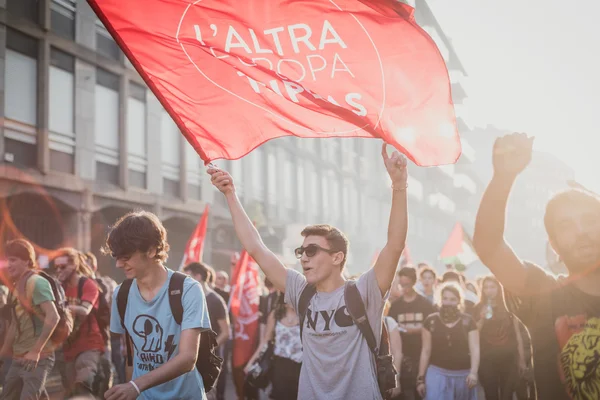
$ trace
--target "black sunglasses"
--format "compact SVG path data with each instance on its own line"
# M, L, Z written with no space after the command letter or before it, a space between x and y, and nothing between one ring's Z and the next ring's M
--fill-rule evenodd
M295 254L296 258L300 259L304 253L305 253L308 258L312 257L316 255L318 251L323 251L328 253L329 254L334 254L338 252L338 251L333 250L324 248L319 246L315 244L309 244L308 246L304 247L300 247L295 249Z

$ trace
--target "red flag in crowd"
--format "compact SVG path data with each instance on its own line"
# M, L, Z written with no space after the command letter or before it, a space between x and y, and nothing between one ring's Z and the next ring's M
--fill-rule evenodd
M274 3L270 0L250 1L226 0L87 0L129 59L205 162L220 158L237 159L271 138L291 135L302 137L375 137L383 139L403 152L418 165L435 165L455 162L461 153L448 74L444 60L434 42L416 23L413 16L414 9L396 0L321 0Z
M192 262L201 262L202 260L203 253L208 221L209 204L207 203L201 218L194 231L188 241L186 246L181 264L180 269Z
M447 265L453 265L459 269L462 269L478 259L476 252L474 251L471 239L468 234L464 230L462 224L457 223L453 229L448 240L444 246L440 254L440 259Z
M233 316L234 328L233 361L233 367L243 367L248 361L254 352L259 338L259 322L258 324L260 298L258 290L259 286L259 275L258 266L244 249L241 255L236 266L233 276L231 292L230 305L231 312Z
M401 256L400 265L402 267L410 265L412 265L412 259L409 247L406 244L403 252Z

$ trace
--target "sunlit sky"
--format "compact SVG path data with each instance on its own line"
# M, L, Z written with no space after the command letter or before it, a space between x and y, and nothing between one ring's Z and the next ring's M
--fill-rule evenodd
M597 27L600 5L597 0L560 1L556 0L427 0L446 34L451 38L453 45L469 76L464 83L469 98L465 103L470 126L485 126L487 122L501 128L529 133L537 137L534 149L554 153L573 168L579 181L590 188L600 191L600 158L598 154L600 143L600 31Z

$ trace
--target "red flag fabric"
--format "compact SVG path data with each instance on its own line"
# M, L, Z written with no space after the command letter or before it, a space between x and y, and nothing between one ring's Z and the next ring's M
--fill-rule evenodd
M232 283L230 302L230 309L233 316L234 328L233 361L233 367L242 367L247 363L254 352L258 343L259 329L259 322L258 324L260 298L258 290L259 286L259 275L258 266L244 249L241 255L236 266Z
M201 262L204 248L204 243L206 236L208 220L209 204L207 203L204 211L194 231L190 237L187 243L181 264L180 269L192 262Z
M409 247L406 245L403 252L401 256L400 265L402 267L410 265L413 263Z
M462 224L456 223L452 231L448 240L444 246L440 254L440 258L446 265L461 265L466 266L479 259L473 248L471 240L464 230Z
M271 138L290 135L301 137L375 137L383 139L404 153L418 165L435 165L455 162L461 153L448 74L443 58L433 41L415 22L412 8L396 0L323 0L276 2L269 0L248 1L228 0L88 0L93 9L192 145L205 162L220 158L237 159Z

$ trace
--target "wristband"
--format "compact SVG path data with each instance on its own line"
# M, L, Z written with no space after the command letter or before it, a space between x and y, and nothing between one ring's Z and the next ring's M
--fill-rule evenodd
M408 183L407 183L400 187L395 187L393 183L391 186L392 190L396 192L400 192L406 190L408 186Z
M139 388L136 383L132 380L128 382L134 387L138 394L139 397L141 394L141 392Z

